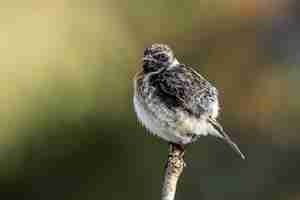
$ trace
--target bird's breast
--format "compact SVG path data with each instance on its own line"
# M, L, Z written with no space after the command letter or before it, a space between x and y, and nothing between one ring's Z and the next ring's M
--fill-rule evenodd
M176 123L176 126L180 133L184 135L187 134L203 135L207 135L208 133L207 129L208 127L207 121L205 117L197 118L186 113L180 113L178 119Z

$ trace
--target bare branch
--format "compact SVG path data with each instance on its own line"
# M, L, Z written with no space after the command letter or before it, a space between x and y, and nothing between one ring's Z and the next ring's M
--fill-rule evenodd
M180 176L183 171L184 166L185 168L185 163L183 158L184 154L184 151L183 146L171 143L170 146L168 159L166 165L164 177L162 188L162 200L174 200L176 191L177 183Z

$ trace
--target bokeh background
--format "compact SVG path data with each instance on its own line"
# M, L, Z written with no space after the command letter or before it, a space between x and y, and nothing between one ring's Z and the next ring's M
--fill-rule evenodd
M139 69L143 49L155 42L167 43L174 49L179 60L194 67L219 88L222 107L220 120L233 139L247 156L246 161L242 160L223 142L211 137L204 137L195 144L190 146L186 155L187 166L179 184L177 199L194 199L295 200L300 200L300 95L299 90L300 78L300 18L297 12L300 8L300 1L276 0L243 1L239 0L205 0L183 1L165 0L139 1L97 0L7 1L2 0L0 12L0 199L44 200L159 199L161 181L168 148L166 143L155 137L150 137L137 121L133 110L132 99L133 92L132 78Z

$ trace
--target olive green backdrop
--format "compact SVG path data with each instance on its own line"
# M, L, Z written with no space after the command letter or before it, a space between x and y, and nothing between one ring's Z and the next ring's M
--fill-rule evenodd
M155 137L150 137L146 130L138 123L133 110L132 101L133 90L132 78L140 68L143 49L155 42L167 43L173 48L179 60L194 67L219 88L222 107L220 120L229 134L247 156L245 161L241 160L223 141L206 136L188 148L186 156L187 167L179 183L177 199L189 199L210 200L214 199L273 200L300 200L300 134L300 99L299 86L300 82L299 53L299 17L294 14L298 5L292 1L237 1L221 0L181 1L167 0L139 1L97 0L7 1L2 0L0 12L0 199L49 200L68 200L141 199L148 200L159 199L161 181L168 148L166 143Z

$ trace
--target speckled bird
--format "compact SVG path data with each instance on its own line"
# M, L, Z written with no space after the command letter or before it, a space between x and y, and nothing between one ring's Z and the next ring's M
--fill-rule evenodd
M186 145L195 141L201 136L211 135L225 140L244 160L245 156L225 132L220 124L216 121L220 110L218 98L218 91L214 86L192 68L178 62L172 50L167 45L161 44L154 44L150 47L145 49L142 61L142 70L135 75L134 80L134 105L135 111L140 122L153 134L171 143L177 144L184 148Z

